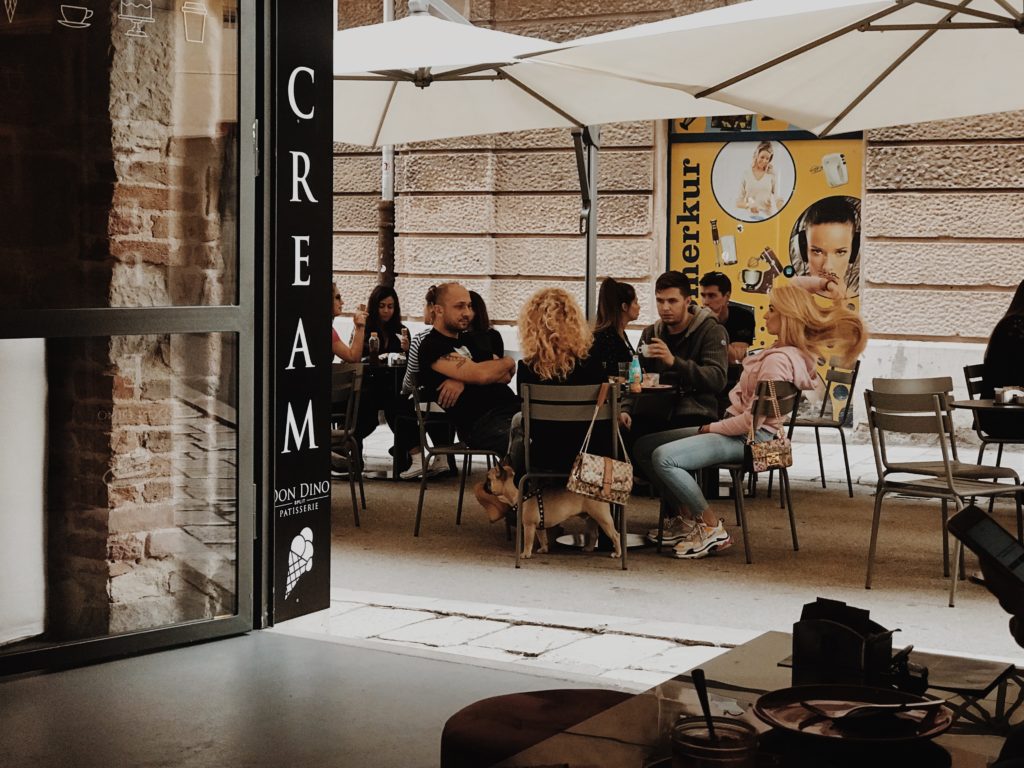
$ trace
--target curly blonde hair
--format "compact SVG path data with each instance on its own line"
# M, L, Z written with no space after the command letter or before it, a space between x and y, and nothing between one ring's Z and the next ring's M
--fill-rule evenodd
M860 315L839 304L826 307L820 306L809 292L797 286L786 285L775 288L770 295L770 305L780 314L780 328L778 339L781 345L796 347L814 356L827 358L835 356L847 362L853 362L865 348L868 338L868 333Z
M518 321L519 336L524 363L543 380L565 379L578 362L588 356L593 339L592 333L579 306L568 292L560 288L544 288L532 295L521 310Z

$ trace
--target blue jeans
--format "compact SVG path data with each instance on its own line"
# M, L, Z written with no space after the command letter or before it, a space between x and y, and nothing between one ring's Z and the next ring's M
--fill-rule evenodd
M690 471L723 463L734 463L743 461L745 436L728 436L711 433L698 435L698 428L693 427L659 433L643 438L636 443L636 460L649 479L667 495L666 501L672 501L687 508L693 517L699 517L709 505ZM756 443L773 439L774 434L765 429L759 429L755 435Z

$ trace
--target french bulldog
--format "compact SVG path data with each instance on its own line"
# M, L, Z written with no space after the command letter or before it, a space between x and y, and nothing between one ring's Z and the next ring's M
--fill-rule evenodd
M545 488L542 492L545 527L553 527L575 515L585 515L587 519L585 551L593 551L597 542L597 526L599 526L613 543L614 550L610 557L617 558L621 556L621 542L611 513L610 504L573 493L564 488ZM537 495L529 495L524 503L518 505L522 518L524 534L522 557L528 559L532 556L535 538L539 544L538 553L548 553L547 530L538 528L541 519ZM519 501L519 490L514 480L514 473L511 467L503 465L492 467L488 472L484 489L500 498L503 502L516 506Z

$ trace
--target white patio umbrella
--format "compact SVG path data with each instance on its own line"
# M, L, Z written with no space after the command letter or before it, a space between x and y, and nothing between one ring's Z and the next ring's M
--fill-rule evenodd
M540 60L646 80L670 81L701 97L712 97L787 121L820 135L885 126L1020 109L1024 108L1024 2L1018 0L752 0L734 5L579 40L535 57Z
M334 43L334 140L370 146L531 129L596 125L610 122L694 116L739 114L745 110L708 99L697 99L685 91L598 72L589 72L547 63L517 60L517 56L556 47L548 41L438 19L423 12L415 12L398 21L338 31Z
M553 48L552 42L439 19L427 14L420 3L410 2L410 15L402 20L338 31L334 41L334 113L333 134L336 141L369 146L379 146L463 136L560 127L573 128L582 197L581 234L586 234L586 308L589 317L594 313L596 270L596 202L597 132L585 128L611 122L737 114L746 110L708 99L698 99L682 89L548 63L519 60L517 56Z

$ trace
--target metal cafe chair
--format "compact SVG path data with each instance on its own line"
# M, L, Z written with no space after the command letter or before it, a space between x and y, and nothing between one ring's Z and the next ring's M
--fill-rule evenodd
M1004 445L1024 445L1024 436L1006 438L989 436L981 427L978 412L973 412L973 426L980 443L977 464L981 464L985 451L989 445L998 445L995 466L1000 467ZM969 399L979 399L983 390L984 364L976 364L963 367ZM989 512L993 510L994 498L990 499Z
M483 449L474 449L460 441L445 445L432 445L428 439L427 430L429 424L440 424L446 426L454 436L455 428L451 418L440 405L425 398L423 389L414 379L413 384L413 405L418 427L421 467L420 486L414 528L414 536L419 536L428 475L428 466L432 457L436 455L451 458L463 457L456 517L456 524L461 525L465 486L472 456L483 456L498 462L501 457L495 452Z
M1006 483L956 474L955 443L947 397L941 393L891 393L867 390L865 396L868 425L878 476L870 540L865 588L871 588L883 498L892 492L907 497L939 499L942 506L944 576L950 576L947 527L949 501L958 512L974 497L1015 496L1017 510L1017 534L1019 540L1024 540L1024 517L1021 512L1024 489L1016 473L1000 474L999 478L1010 478L1011 482ZM932 462L894 462L887 453L886 435L931 435L939 448L940 460ZM954 606L958 576L962 569L962 544L956 540L949 605ZM895 480L891 476L908 474L918 477Z
M834 429L838 431L841 440L849 497L853 497L852 479L845 435L844 426L847 422L853 401L853 397L860 366L859 359L852 368L843 368L840 360L833 358L826 373L826 388L818 416L797 416L790 422L788 436L792 439L795 428L813 428L814 430L822 488L826 488L826 483L820 435L820 429ZM845 402L837 418L832 415L833 396L845 396ZM771 496L772 476L770 472L768 486L768 495Z
M525 459L525 469L519 483L519 497L524 498L530 486L537 481L548 479L568 480L568 472L554 472L547 468L534 466L531 450L531 430L538 422L571 423L589 423L593 417L602 386L608 386L608 396L598 411L595 421L595 429L610 429L611 458L618 459L621 442L619 430L619 388L614 385L585 385L573 386L524 384L521 388ZM621 570L627 570L626 514L625 505L612 504L612 513L617 522L621 548ZM522 514L516 513L515 551L515 568L520 567L523 532Z
M749 472L742 461L735 463L725 463L705 469L717 473L721 469L730 472L737 523L742 529L745 557L748 564L752 563L751 549L749 539L749 527L743 497L743 486L744 474ZM778 404L778 412L784 418L795 413L799 406L801 391L790 382L774 381ZM797 530L790 489L790 482L787 469L783 468L779 470L780 482L780 498L788 511L789 520L794 552L799 550ZM752 416L755 420L775 415L775 408L772 402L769 382L763 381L758 383L755 399L751 409ZM659 552L664 530L665 508L663 504L659 512L659 529L658 534Z
M361 450L355 437L358 408L362 385L363 367L361 363L342 363L332 365L331 428L331 448L348 460L348 479L352 501L355 526L360 527L359 508L366 509L365 494L363 484ZM360 504L357 503L355 487L358 481Z

